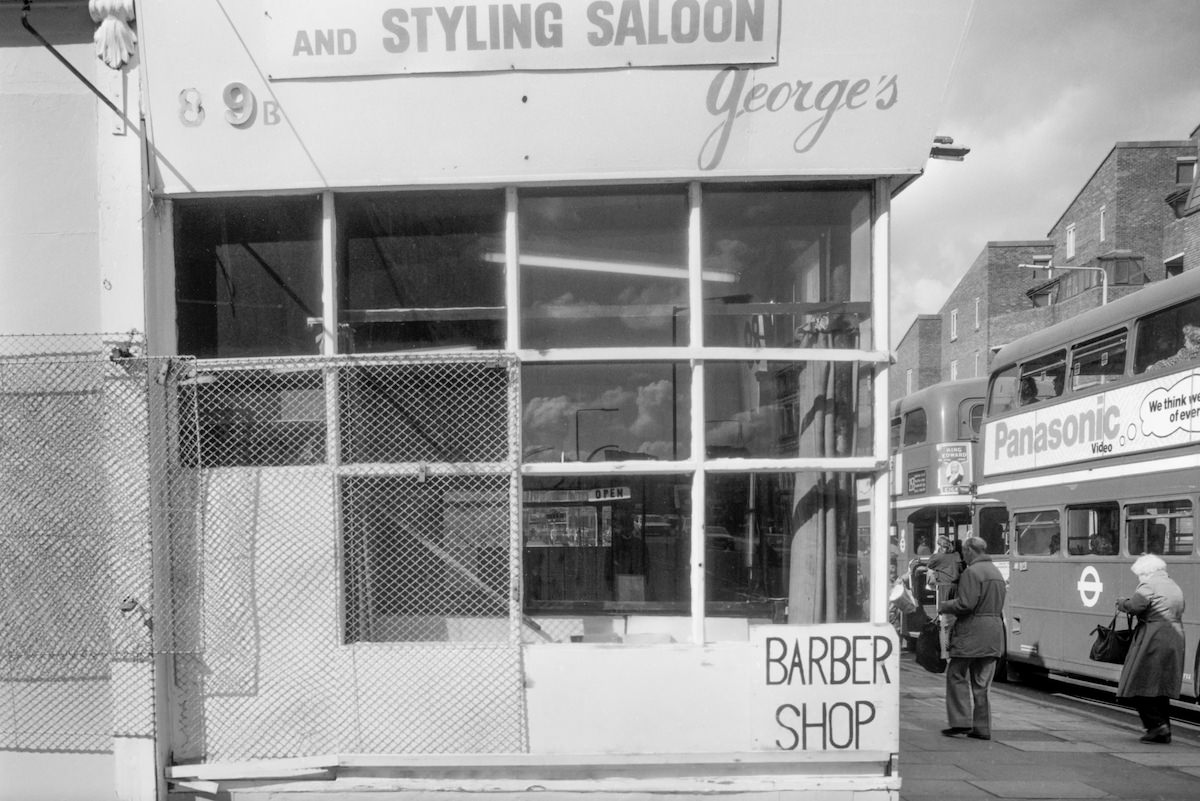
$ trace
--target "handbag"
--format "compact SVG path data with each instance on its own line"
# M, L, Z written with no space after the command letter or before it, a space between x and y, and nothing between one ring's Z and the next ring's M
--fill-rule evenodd
M1108 626L1097 625L1092 633L1095 637L1088 658L1094 661L1117 664L1123 664L1130 647L1134 632L1132 625L1132 615L1126 614L1126 628L1121 630L1116 629L1116 623L1119 612L1115 612Z
M889 602L903 613L908 614L915 612L917 605L915 597L910 589L901 580L897 580L893 585L889 594Z
M931 673L944 673L948 662L941 655L941 648L939 624L937 618L930 618L922 627L916 641L915 652L915 662Z

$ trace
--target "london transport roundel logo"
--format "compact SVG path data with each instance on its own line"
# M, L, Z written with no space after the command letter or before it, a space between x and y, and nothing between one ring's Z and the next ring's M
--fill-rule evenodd
M1096 605L1103 590L1103 584L1097 571L1094 567L1089 565L1083 569L1079 580L1076 586L1082 602L1086 607L1090 608Z

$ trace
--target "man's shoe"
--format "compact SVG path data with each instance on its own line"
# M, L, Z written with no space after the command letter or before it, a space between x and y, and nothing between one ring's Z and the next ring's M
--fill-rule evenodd
M973 730L968 731L967 735L969 738L981 740L991 740L990 734L984 734L972 729Z
M1161 725L1147 731L1140 739L1141 742L1149 743L1168 744L1171 742L1171 734L1169 726L1165 725Z
M953 737L967 734L972 731L969 727L950 727L941 730L941 734L948 737Z

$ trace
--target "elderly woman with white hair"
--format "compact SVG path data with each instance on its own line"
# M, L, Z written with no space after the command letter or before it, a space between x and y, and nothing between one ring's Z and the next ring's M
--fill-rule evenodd
M1133 596L1116 600L1116 609L1136 616L1139 621L1119 679L1117 698L1128 700L1138 711L1145 732L1141 738L1142 742L1167 744L1171 742L1170 713L1170 700L1179 697L1184 665L1185 640L1181 621L1185 604L1181 589L1167 574L1166 565L1160 557L1149 553L1137 559L1130 568L1140 581Z

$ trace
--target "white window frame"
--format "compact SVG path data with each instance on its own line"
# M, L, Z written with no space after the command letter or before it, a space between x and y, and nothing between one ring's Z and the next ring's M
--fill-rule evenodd
M950 330L949 337L950 341L957 341L958 308L950 310Z
M977 332L981 326L981 299L977 296L974 300L974 318L975 316L974 328Z
M913 372L912 368L907 368L905 372L905 395L911 394L913 391Z
M1099 242L1105 242L1107 239L1106 212L1106 206L1101 206L1099 210Z
M958 359L954 359L950 361L949 380L953 381L958 379Z
M1076 227L1073 222L1066 227L1066 258L1069 260L1075 258L1076 252Z

